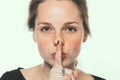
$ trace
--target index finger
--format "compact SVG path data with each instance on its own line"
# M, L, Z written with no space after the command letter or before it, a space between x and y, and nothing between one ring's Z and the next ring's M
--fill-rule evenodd
M62 43L59 41L56 48L55 63L55 65L53 66L62 67L62 57L61 59L62 51Z

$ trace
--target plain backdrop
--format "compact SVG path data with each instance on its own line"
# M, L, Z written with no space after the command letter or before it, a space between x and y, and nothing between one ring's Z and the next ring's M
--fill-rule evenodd
M116 80L114 79L120 80L119 75L120 77L120 0L87 0L88 3L89 15L90 28L92 33L92 36L88 38L87 42L82 44L82 50L79 57L78 58L78 68L79 68L84 71L91 74L106 78L108 80ZM36 43L34 43L32 36L32 32L28 31L27 25L28 7L30 0L1 0L0 3L0 76L7 71L14 70L12 69L16 69L19 67L28 68L39 64L43 61L39 54Z

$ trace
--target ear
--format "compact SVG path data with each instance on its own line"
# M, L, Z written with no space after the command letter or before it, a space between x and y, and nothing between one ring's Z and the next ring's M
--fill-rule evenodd
M87 38L88 38L88 34L86 32L84 35L83 42L86 42Z
M37 40L35 32L33 32L33 39L36 43L37 41Z

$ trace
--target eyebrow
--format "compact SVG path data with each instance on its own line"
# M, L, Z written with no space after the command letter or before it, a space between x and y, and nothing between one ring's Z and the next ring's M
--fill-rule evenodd
M45 22L40 22L36 25L44 24L47 25L51 25L51 23Z
M79 25L79 23L75 21L71 22L67 22L63 24L66 25L74 24L74 23ZM43 24L48 25L53 25L51 23L47 22L39 22L37 25Z
M75 23L76 24L80 24L78 22L74 21L73 22L69 22L65 23L65 25L74 24Z

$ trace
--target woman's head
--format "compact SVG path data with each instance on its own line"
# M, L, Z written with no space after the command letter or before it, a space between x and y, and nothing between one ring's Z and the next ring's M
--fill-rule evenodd
M69 0L75 3L81 13L80 16L82 17L84 28L86 35L90 35L91 33L89 27L88 15L88 11L87 7L86 0ZM37 12L38 5L45 1L49 1L47 0L31 0L30 6L29 7L29 11L28 22L28 26L30 30L34 30L35 26L35 21L37 14L38 10ZM62 0L56 0L59 1L64 1Z
M30 7L30 12L28 24L29 24L29 29L32 29L33 31L34 36L34 40L37 42L39 51L45 62L52 66L53 64L54 66L54 57L56 53L56 50L57 42L60 41L62 42L62 62L63 66L67 67L73 64L79 54L82 42L85 42L87 38L87 35L90 34L88 23L87 9L84 0L46 0L32 0ZM83 11L85 6L86 11L81 12Z

